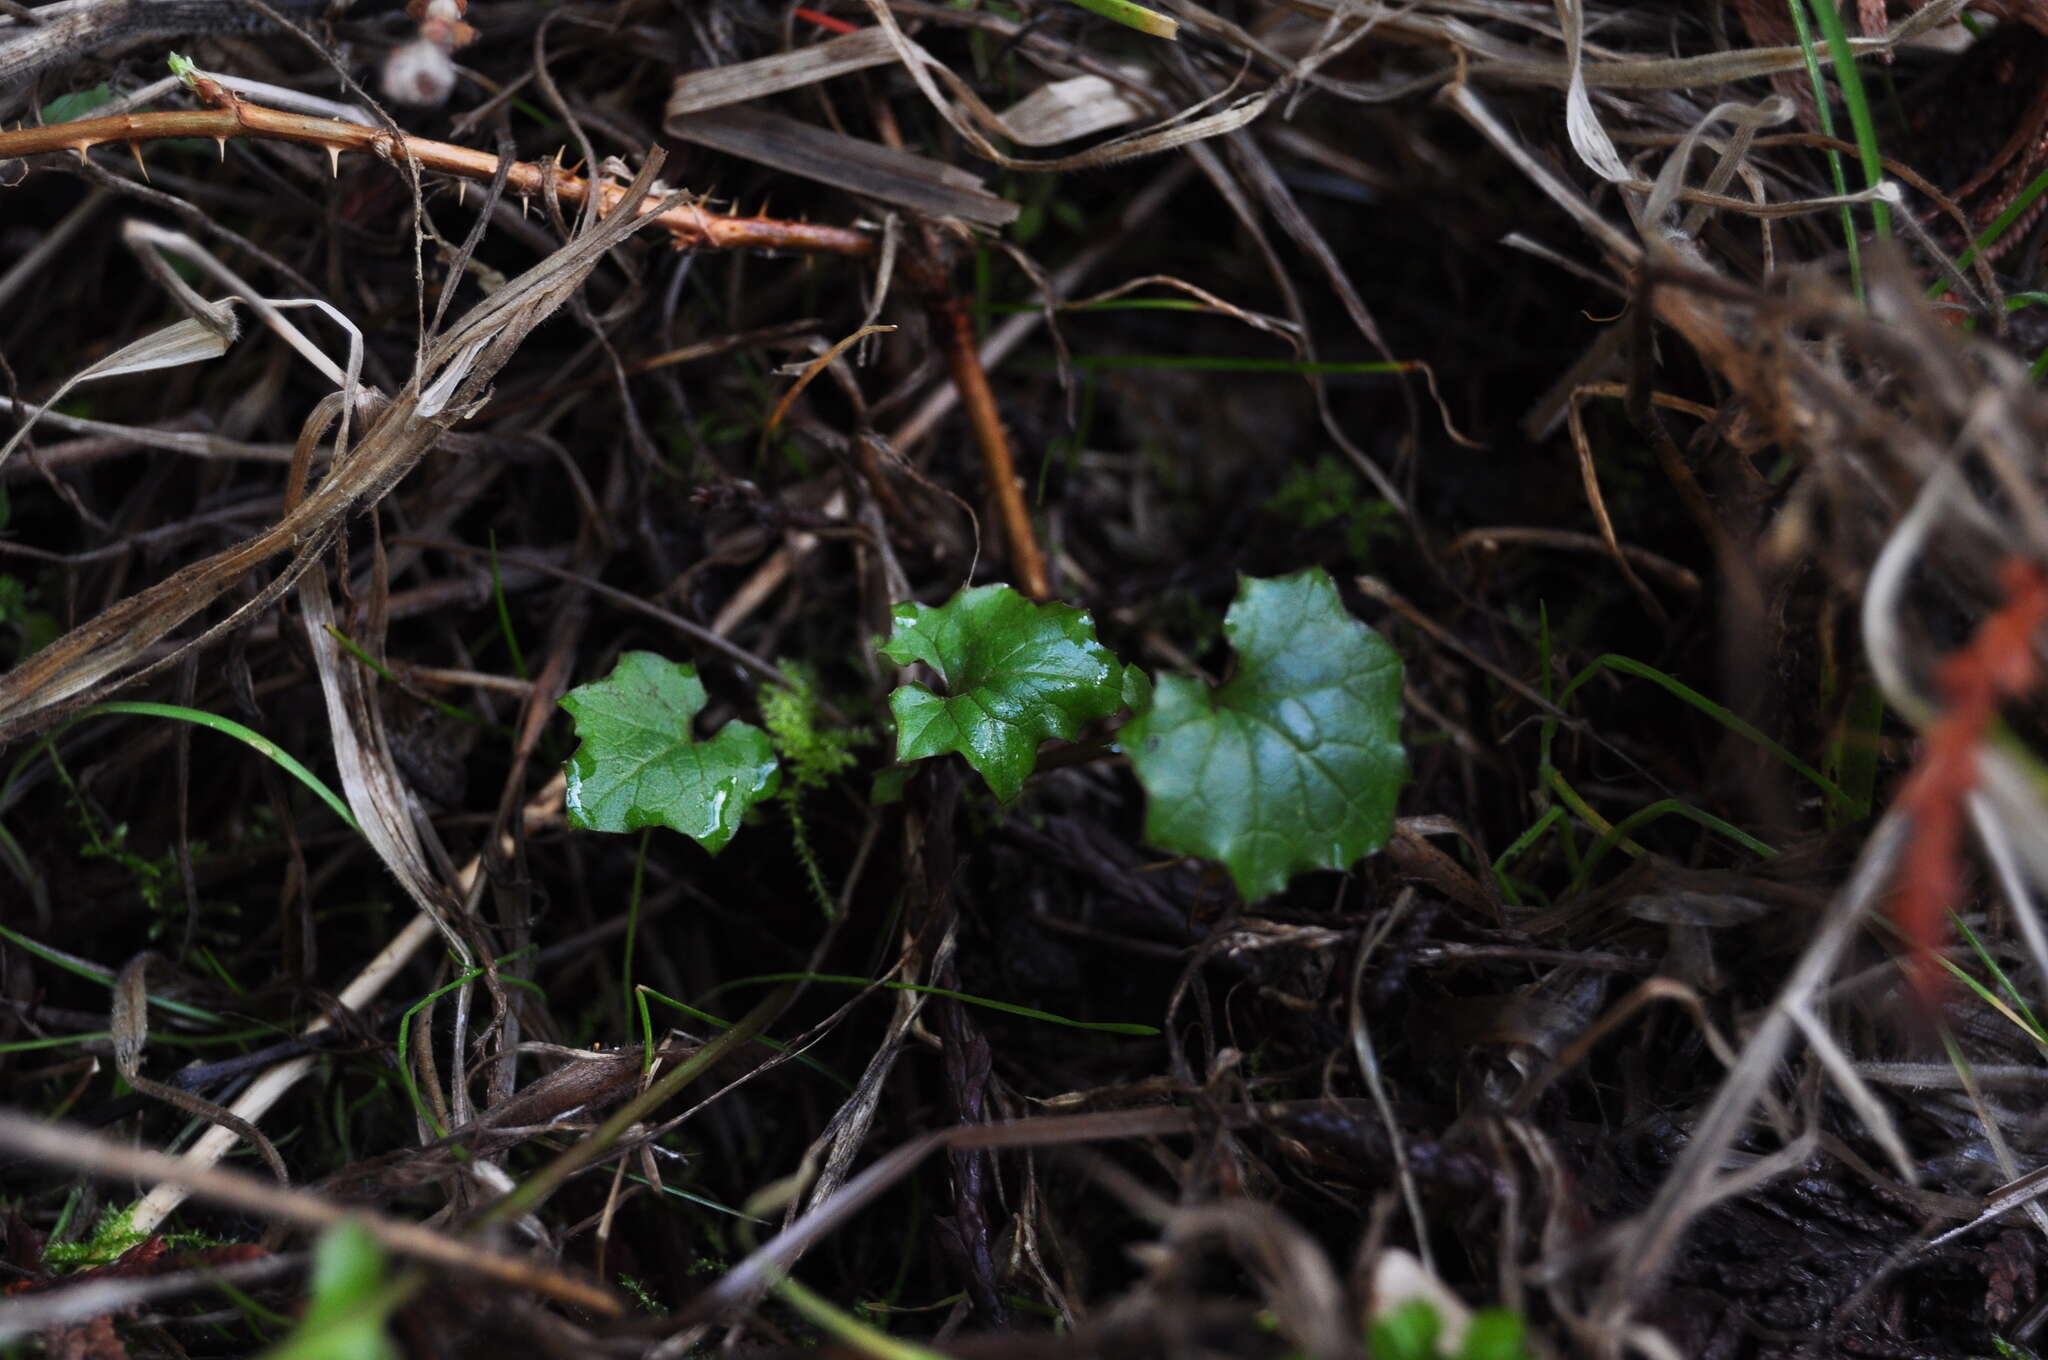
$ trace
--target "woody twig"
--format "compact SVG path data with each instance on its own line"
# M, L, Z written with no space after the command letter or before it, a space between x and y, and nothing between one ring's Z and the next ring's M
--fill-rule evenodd
M960 403L969 417L1019 590L1036 602L1051 598L1052 590L1045 557L1036 538L1024 490L1018 478L1010 440L980 358L971 316L951 281L951 243L927 223L922 235L923 249L909 263L908 276L928 315L933 338L944 354Z
M1034 601L1046 601L1052 593L1044 556L1035 537L1023 488L1018 479L1009 438L980 359L971 317L958 296L950 293L931 308L934 332L944 351L953 381L972 425L990 489L1000 515L1011 562L1022 592Z
M230 138L253 137L323 147L337 166L342 152L370 154L391 162L407 156L424 170L488 183L497 173L500 159L491 153L342 121L287 112L244 102L209 77L187 77L205 109L120 115L0 132L0 160L69 150L82 157L94 146L175 138L212 137L223 149ZM678 248L774 250L865 258L874 250L871 238L851 229L760 217L732 217L687 204L654 214L654 223L667 230ZM528 198L550 188L564 203L579 204L595 191L602 212L609 212L625 195L623 186L568 174L552 163L514 162L507 173L506 191Z

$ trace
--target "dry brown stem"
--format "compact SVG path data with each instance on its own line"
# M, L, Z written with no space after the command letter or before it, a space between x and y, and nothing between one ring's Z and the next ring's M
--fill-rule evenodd
M617 1315L622 1307L609 1291L546 1266L495 1252L410 1222L338 1204L307 1192L276 1188L239 1172L199 1167L163 1154L114 1144L73 1127L41 1123L17 1113L0 1110L0 1145L18 1154L106 1179L161 1178L211 1201L306 1228L326 1228L345 1221L359 1222L385 1249L448 1268L464 1271L605 1315Z
M995 499L1011 561L1022 591L1034 601L1044 601L1052 595L1044 557L1036 539L1001 414L981 364L970 317L956 295L949 294L933 311L933 327L945 351L949 370L973 428L992 495Z
M337 161L342 152L358 152L394 162L407 155L422 169L483 182L492 180L500 167L497 155L457 145L390 133L379 128L283 111L240 101L212 81L201 78L196 89L216 108L119 115L0 132L0 159L70 150L82 156L94 146L185 137L212 138L224 148L229 138L253 137L322 147ZM668 231L679 248L776 250L857 257L871 255L875 245L867 235L851 229L760 217L736 217L710 212L690 203L653 213L654 222ZM592 191L591 181L562 171L556 163L513 162L506 175L506 191L524 198L551 191L565 204L581 204ZM608 212L625 197L626 187L599 179L596 190L601 210Z

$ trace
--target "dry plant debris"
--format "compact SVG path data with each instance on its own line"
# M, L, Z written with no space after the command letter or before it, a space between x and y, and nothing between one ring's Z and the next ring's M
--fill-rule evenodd
M43 1356L860 1354L882 1357L1956 1357L2048 1351L2048 928L2048 801L2038 653L2048 612L2048 344L2038 207L2048 180L2048 7L2028 0L1694 5L1603 0L967 0L355 0L0 0L0 1348Z

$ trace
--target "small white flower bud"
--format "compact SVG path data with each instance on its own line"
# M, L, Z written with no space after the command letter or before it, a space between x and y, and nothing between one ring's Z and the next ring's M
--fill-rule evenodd
M421 39L395 48L386 59L380 82L384 95L398 102L419 106L438 106L446 102L453 90L456 80L456 71L448 53L433 43Z

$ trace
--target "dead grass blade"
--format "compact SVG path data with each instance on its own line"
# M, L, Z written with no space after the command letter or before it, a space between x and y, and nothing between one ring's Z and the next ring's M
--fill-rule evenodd
M422 842L416 801L394 764L381 713L364 678L367 670L341 651L325 568L315 561L300 578L298 594L308 643L316 663L342 789L367 841L413 901L432 915L447 945L465 971L475 966L475 956L464 921L464 904L439 880Z
M129 962L116 978L110 1020L116 1068L134 1090L230 1131L251 1144L259 1152L281 1186L289 1184L290 1176L274 1144L255 1126L225 1108L192 1093L151 1080L141 1074L141 1057L148 1034L146 978L150 964L162 961L158 955L145 952Z
M228 303L202 304L204 311L120 348L112 354L71 375L39 408L29 408L12 436L0 448L0 471L16 448L26 439L34 424L78 384L92 380L153 371L217 358L224 354L237 336L238 324Z
M733 1268L677 1315L676 1321L688 1327L751 1305L812 1247L913 1170L927 1155L944 1148L959 1151L1056 1147L1091 1142L1203 1133L1216 1128L1239 1129L1291 1113L1324 1110L1322 1102L1307 1101L1281 1104L1231 1106L1204 1113L1178 1109L1154 1108L1035 1118L956 1127L929 1134L893 1149L844 1184L835 1194L816 1202L799 1218Z
M102 47L158 42L201 33L261 31L271 24L269 16L236 0L186 0L139 9L125 0L73 0L56 13L0 13L0 115L14 116L13 99L36 73L64 65ZM321 9L320 0L278 0L276 8L284 13L310 15Z
M1243 128L1261 116L1278 97L1279 89L1258 92L1233 101L1220 112L1192 118L1182 116L1073 155L1039 160L1017 159L1001 151L983 134L1008 135L1003 121L966 82L905 34L884 0L865 0L879 27L888 34L900 62L928 101L977 155L1005 168L1044 172L1082 169L1112 164L1189 145ZM942 81L954 98L949 100L937 87Z
M677 77L664 114L669 120L823 82L838 76L897 61L894 45L883 30L871 28L837 36L825 42L753 60L686 73Z
M185 1294L212 1291L223 1285L245 1289L302 1269L307 1259L304 1253L284 1253L143 1279L93 1279L66 1283L42 1292L12 1297L0 1311L0 1345L42 1331L105 1316L118 1315L144 1304Z
M340 1008L359 1011L375 1000L438 931L438 918L425 910L412 918L335 996ZM292 1058L263 1071L235 1101L230 1112L251 1123L262 1118L290 1088L316 1066L317 1055L309 1054ZM128 1223L134 1232L151 1233L182 1203L188 1192L183 1181L167 1180L157 1185L128 1212ZM565 780L558 774L522 808L522 833L560 819ZM182 1164L201 1168L214 1165L232 1148L235 1136L230 1130L218 1127L206 1131L181 1157ZM481 855L465 863L457 877L457 886L465 897L483 873ZM324 1014L310 1023L303 1032L310 1035L331 1027L331 1021Z
M1117 85L1102 76L1090 74L1045 83L998 115L1013 140L1029 146L1045 146L1078 140L1136 121L1143 112Z
M952 218L987 226L1005 226L1017 219L1020 207L985 190L977 176L936 160L817 127L780 114L750 108L723 108L668 116L663 127L668 135L870 198L938 218Z
M1903 819L1888 816L1873 831L1851 880L1831 906L1769 1011L1765 1014L1648 1207L1616 1243L1615 1267L1602 1289L1594 1315L1604 1329L1617 1335L1643 1300L1647 1300L1685 1230L1696 1215L1734 1188L1714 1181L1734 1141L1742 1134L1767 1086L1777 1073L1797 1025L1795 1009L1808 1007L1833 974L1837 961L1889 879L1906 832Z
M349 457L264 534L202 561L119 603L0 677L0 743L41 729L101 694L159 669L191 646L201 645L255 615L310 568L349 515L375 503L391 490L433 443L481 399L491 379L530 331L565 302L607 250L653 220L651 215L617 211L486 299L430 345L420 367L402 393L377 412ZM166 657L143 662L152 646L207 608L247 573L288 554L287 566L252 599ZM662 162L655 152L628 202L637 202Z

